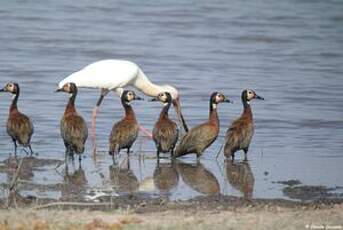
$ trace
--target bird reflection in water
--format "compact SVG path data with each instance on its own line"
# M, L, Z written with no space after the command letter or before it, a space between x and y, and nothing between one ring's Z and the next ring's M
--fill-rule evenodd
M232 187L233 187L238 190L243 194L244 198L248 200L252 199L253 195L254 183L254 177L248 161L235 162L231 160L227 160L225 161L226 167L226 173L228 181Z
M130 161L129 157L126 157L121 163L117 164L110 165L109 168L110 179L113 186L114 191L121 193L127 193L131 194L137 191L139 187L139 182L137 178L132 170L130 170Z
M79 200L83 197L82 194L86 194L87 190L86 186L87 182L86 175L80 164L79 168L72 173L70 173L67 171L65 171L64 180L64 185L62 189L62 199L65 200Z
M165 163L161 163L158 159L156 166L155 171L154 169L153 179L155 187L159 190L161 194L166 194L170 192L173 189L177 187L179 180L179 176L177 171L175 167L175 161L171 159L171 162Z
M11 184L15 176L17 175L19 180L31 181L34 176L33 167L35 158L30 156L31 157L16 158L18 157L10 157L2 162L0 163L3 164L3 167L0 167L0 173L5 173L7 174L7 178L8 184Z
M194 164L190 164L179 161L176 161L176 167L177 171L181 176L184 182L193 189L198 192L207 195L215 195L220 193L220 186L218 181L214 174L212 173L208 170L198 161Z

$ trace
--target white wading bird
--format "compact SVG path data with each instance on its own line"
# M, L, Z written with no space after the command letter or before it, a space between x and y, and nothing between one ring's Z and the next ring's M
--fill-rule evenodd
M151 82L139 67L139 66L131 61L110 59L111 60L101 60L88 65L79 71L73 73L61 81L59 83L58 87L62 88L65 83L74 82L78 88L96 88L101 89L101 94L93 111L92 118L92 127L91 132L93 143L93 151L96 152L96 140L95 136L96 126L96 116L103 99L108 93L110 91L115 91L120 97L124 87L131 86L135 87L143 93L148 96L156 97L160 92L169 92L172 97L175 110L178 116L179 121L183 126L184 129L187 133L188 128L184 120L181 109L178 90L169 85L157 85ZM148 136L151 136L150 131Z

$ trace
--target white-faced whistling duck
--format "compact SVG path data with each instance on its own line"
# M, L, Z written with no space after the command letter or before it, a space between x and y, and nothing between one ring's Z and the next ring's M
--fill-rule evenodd
M30 142L34 130L32 122L29 117L19 111L17 107L17 103L20 93L20 89L18 83L8 83L4 88L0 90L0 92L8 92L13 94L13 98L12 103L9 110L9 116L7 122L7 131L8 135L12 138L14 144L15 152L15 157L17 153L17 141L21 145L30 149L31 156L33 153Z
M204 123L194 127L185 134L178 145L175 152L174 157L179 157L191 153L196 153L198 159L207 147L208 148L216 139L218 135L219 131L219 120L217 112L217 105L222 102L230 102L230 100L220 93L214 91L210 98L209 113L209 117L208 121Z
M125 115L123 119L113 125L112 131L110 135L109 142L110 146L109 150L109 154L112 155L113 163L115 163L115 155L119 155L120 149L127 148L127 154L129 154L130 149L133 144L138 136L139 126L135 116L135 114L130 104L131 101L136 100L144 100L137 96L134 91L128 90L124 90L121 96L121 102L125 110Z
M152 135L157 149L157 156L159 159L159 153L162 152L162 153L171 152L171 155L173 155L174 148L178 139L178 131L177 124L171 120L169 118L168 113L172 100L170 93L166 92L164 92L159 94L156 98L151 99L151 101L161 101L164 105L164 106L161 112L158 120L155 124Z
M250 89L245 89L242 93L241 97L244 109L242 114L237 120L233 121L231 125L228 129L226 133L224 150L224 154L226 158L232 157L232 160L234 160L234 155L236 151L243 150L245 154L245 160L247 160L247 154L249 147L254 131L254 124L252 112L250 105L250 101L254 99L264 100L264 98L257 95L254 91Z
M77 86L73 83L67 83L61 88L56 90L56 92L63 92L71 94L63 116L60 123L60 128L61 136L64 142L65 148L66 146L66 151L65 155L66 165L68 165L68 158L70 157L74 160L74 153L79 154L79 161L81 164L81 155L85 149L85 143L87 139L88 135L88 130L87 125L85 121L82 117L76 110L75 105L75 100L78 91Z

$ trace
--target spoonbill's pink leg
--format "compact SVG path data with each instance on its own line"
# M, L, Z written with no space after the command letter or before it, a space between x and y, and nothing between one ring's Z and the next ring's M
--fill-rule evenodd
M99 106L95 106L92 113L91 126L91 135L93 151L94 157L96 153L96 117L99 110Z
M150 137L148 138L152 138L152 133L147 129L140 125L139 124L139 128L142 133L144 133L144 135Z
M93 155L95 159L96 153L96 120L97 114L99 110L99 108L103 100L104 96L106 96L109 91L110 90L105 89L101 89L101 94L98 100L96 105L93 110L92 114L91 129L91 136L93 147Z

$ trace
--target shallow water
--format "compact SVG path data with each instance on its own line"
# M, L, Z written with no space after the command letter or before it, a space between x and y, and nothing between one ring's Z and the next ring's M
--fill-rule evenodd
M172 199L184 199L215 192L244 197L241 187L227 176L232 175L222 156L216 161L215 156L223 142L223 136L231 121L241 114L240 94L243 88L251 87L267 100L252 102L256 131L249 151L249 165L232 166L231 171L238 170L249 183L245 196L257 198L288 198L281 192L284 186L273 182L298 178L304 184L334 187L343 185L342 173L343 153L343 111L342 106L343 90L343 3L339 1L303 1L288 0L283 2L267 1L248 2L236 1L199 1L195 2L175 1L122 2L70 1L8 1L3 3L0 12L0 84L16 80L21 86L20 109L32 117L35 127L32 146L40 158L63 159L64 147L59 134L59 124L67 99L67 95L53 93L58 82L69 74L94 61L107 58L128 59L138 63L149 78L156 83L169 83L180 89L184 115L190 127L205 120L208 115L208 98L212 91L221 91L233 99L236 103L220 105L221 134L217 141L207 150L201 160L201 164L197 165L194 156L186 157L174 165L167 165L169 160L162 160L170 176L165 188L160 191L153 178L156 171L155 147L151 141L140 138L136 143L130 160L132 185L129 190L142 191L148 194L168 196ZM118 98L110 94L104 101L97 122L98 162L92 161L90 140L82 163L85 179L81 186L85 194L93 190L118 188L118 182L111 181L109 166L112 162L107 154L108 146L107 142L111 127L123 114ZM161 108L159 104L138 101L134 106L139 122L151 130ZM97 90L81 89L77 99L78 110L90 121L90 114L99 94ZM51 166L44 170L35 171L29 179L37 183L52 184L63 183L64 179ZM13 147L3 125L0 131L0 160L6 160ZM5 124L11 95L1 94L0 123ZM22 192L49 197L62 197L63 191L37 191L33 190ZM198 171L200 175L192 185L190 172ZM0 183L6 182L9 176L1 172ZM210 189L199 182L210 181Z

